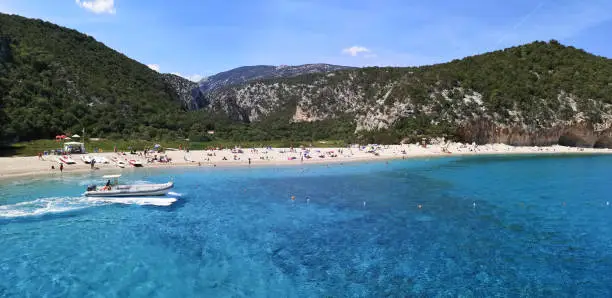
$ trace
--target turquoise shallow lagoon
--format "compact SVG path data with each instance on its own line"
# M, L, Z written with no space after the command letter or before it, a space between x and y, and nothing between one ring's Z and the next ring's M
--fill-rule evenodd
M124 175L123 182L164 182L174 178L178 201L169 207L131 204L111 204L80 197L85 186L97 180L97 176L68 176L43 179L0 181L0 297L324 297L487 296L612 297L612 182L612 156L490 157L444 158L321 166L239 169L214 169L206 168L143 170Z

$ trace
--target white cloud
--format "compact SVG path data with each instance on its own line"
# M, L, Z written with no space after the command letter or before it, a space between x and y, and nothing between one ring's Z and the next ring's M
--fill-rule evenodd
M115 14L116 10L114 6L114 0L93 0L89 1L79 0L75 0L77 5L85 9L97 14L102 14L106 13L111 14Z
M206 77L200 74L184 75L178 72L172 72L171 74L182 77L186 79L194 82L198 82ZM148 67L153 70L161 73L160 70L161 68L159 64L147 64L147 68Z
M370 53L371 51L371 50L365 47L361 46L351 46L353 47L343 49L342 52L342 53L347 54L354 57L358 56L361 53Z
M148 67L153 70L159 72L160 70L160 66L157 64L147 64Z
M199 74L187 75L181 75L183 74L176 72L174 72L171 74L179 76L194 82L198 82L204 78L206 77L204 76Z

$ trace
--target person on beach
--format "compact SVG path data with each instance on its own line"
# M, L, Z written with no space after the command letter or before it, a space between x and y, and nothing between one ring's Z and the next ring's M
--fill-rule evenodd
M63 163L60 163L60 167L58 168L60 168L60 172L63 172L63 167L64 169Z
M251 164L251 159L249 156L248 161L249 167Z
M95 159L92 159L90 163L92 171L94 169L95 163Z

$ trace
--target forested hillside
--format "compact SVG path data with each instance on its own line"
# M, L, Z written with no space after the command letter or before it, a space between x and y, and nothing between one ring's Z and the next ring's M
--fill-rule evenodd
M175 91L153 70L109 48L84 34L46 22L16 16L0 14L0 93L3 106L2 110L7 117L1 129L4 140L21 140L45 138L68 131L81 131L83 124L91 136L137 136L155 137L168 134L176 134L177 129L188 129L188 125L181 122L188 118L182 110Z
M340 71L327 74L312 74L286 79L266 80L218 90L209 95L209 110L222 111L236 120L247 122L269 121L268 116L282 110L289 111L292 122L311 122L323 120L349 121L354 124L358 133L371 141L390 142L417 135L447 135L464 141L489 142L501 142L513 144L556 144L562 137L580 145L592 145L609 137L612 118L612 65L611 60L551 41L533 43L437 65L411 68L368 68Z

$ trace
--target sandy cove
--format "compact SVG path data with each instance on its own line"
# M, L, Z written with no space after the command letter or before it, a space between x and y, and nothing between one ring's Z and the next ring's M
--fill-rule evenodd
M341 163L348 162L414 158L425 157L479 155L486 155L497 154L501 155L524 154L608 154L612 153L612 149L579 148L559 146L537 147L518 147L501 144L475 145L456 143L423 146L415 144L376 146L367 146L344 148L311 148L305 149L275 148L251 148L241 149L241 153L231 149L217 150L166 151L160 154L149 153L146 158L140 155L122 154L105 152L89 154L93 156L102 156L109 160L109 164L95 164L96 168L103 172L119 172L132 169L128 164L125 169L119 168L112 160L114 156L126 161L132 159L140 160L146 168L180 167L195 166L210 167L249 166L249 157L251 166L276 166ZM59 174L59 163L56 155L44 156L42 160L37 157L0 157L0 179L14 177L21 177ZM79 173L92 171L89 165L84 163L81 159L81 155L71 155L76 164L64 165L64 173ZM155 157L167 156L172 161L162 163L155 161L146 161ZM309 158L301 158L307 150Z

